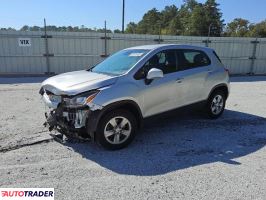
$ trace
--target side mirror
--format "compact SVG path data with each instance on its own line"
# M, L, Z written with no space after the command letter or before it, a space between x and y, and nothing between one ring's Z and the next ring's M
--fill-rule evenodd
M153 68L149 70L147 74L146 79L150 80L162 78L164 75L163 76L163 71L159 69L155 68Z

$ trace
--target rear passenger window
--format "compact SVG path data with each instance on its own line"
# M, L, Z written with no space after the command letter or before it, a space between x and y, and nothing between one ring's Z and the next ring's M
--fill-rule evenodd
M186 49L184 50L178 50L178 69L180 70L184 70L193 68L198 67L210 65L211 63L209 58L204 52L199 50L194 50Z

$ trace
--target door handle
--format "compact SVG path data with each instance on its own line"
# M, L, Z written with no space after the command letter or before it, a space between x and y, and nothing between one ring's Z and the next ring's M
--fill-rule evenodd
M176 81L176 83L182 83L182 82L184 78L177 78Z

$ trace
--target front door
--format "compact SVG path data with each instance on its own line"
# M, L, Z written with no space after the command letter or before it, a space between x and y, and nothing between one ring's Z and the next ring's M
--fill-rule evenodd
M165 50L153 56L143 67L140 72L146 75L150 69L155 68L162 70L164 74L163 78L153 80L148 84L144 79L136 82L141 89L142 93L141 93L143 100L143 116L145 117L160 113L166 111L173 109L177 105L175 104L176 92L176 79L177 75L176 54L175 50Z

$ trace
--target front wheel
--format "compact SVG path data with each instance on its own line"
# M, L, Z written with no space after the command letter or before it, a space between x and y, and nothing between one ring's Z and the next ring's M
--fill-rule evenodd
M111 150L115 150L123 148L130 144L134 138L136 133L137 126L137 122L135 116L129 112L125 110L116 110L118 111L113 111L104 116L100 121L99 125L96 132L96 140L99 145L107 149Z
M206 107L206 111L209 117L213 119L216 119L221 116L224 110L226 101L225 95L223 91L218 91L220 90L213 92L209 98Z

